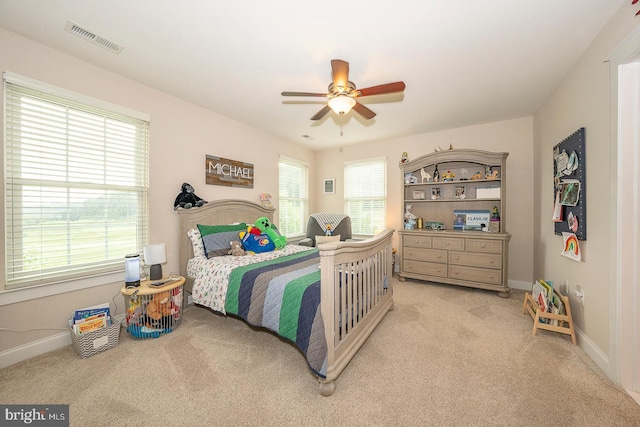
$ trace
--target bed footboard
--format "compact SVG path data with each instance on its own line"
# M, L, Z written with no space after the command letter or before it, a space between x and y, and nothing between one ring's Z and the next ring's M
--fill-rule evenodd
M334 242L319 245L321 260L321 312L323 319L327 345L327 363L326 378L320 380L320 393L324 396L331 396L335 390L335 380L371 334L387 312L393 308L392 269L392 238L394 230L388 229L370 239L356 242Z

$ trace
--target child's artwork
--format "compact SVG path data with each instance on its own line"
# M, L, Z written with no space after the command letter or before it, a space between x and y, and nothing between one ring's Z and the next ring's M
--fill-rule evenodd
M569 258L580 263L581 259L581 254L579 246L579 242L575 234L571 233L564 232L562 233L563 239L563 249L561 255Z

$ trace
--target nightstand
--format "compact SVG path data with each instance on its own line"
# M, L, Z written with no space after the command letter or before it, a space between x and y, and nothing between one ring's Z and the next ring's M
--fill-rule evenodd
M178 277L173 279L165 278L158 280L148 280L142 281L139 287L132 288L122 287L121 292L125 299L127 332L134 338L138 339L155 338L172 331L179 326L181 319L182 305L184 293L183 288L185 277ZM167 282L157 286L152 285L159 282Z

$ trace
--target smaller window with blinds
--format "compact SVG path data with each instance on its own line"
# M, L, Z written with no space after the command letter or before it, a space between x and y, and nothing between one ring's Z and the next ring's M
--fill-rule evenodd
M308 168L307 164L301 161L281 156L279 160L279 187L278 206L279 222L278 227L280 232L287 237L304 236L306 228L308 213Z
M365 160L346 162L344 168L344 213L351 217L352 225L352 232L354 235L369 236L386 228L386 158L376 158Z
M5 207L6 247L5 270L6 290L59 282L124 270L124 257L130 253L139 253L148 240L148 197L149 119L146 115L9 73L4 73L5 131Z

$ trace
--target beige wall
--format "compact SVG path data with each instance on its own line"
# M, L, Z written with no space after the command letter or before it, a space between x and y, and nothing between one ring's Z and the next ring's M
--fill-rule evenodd
M317 211L343 212L344 179L343 174L344 162L366 158L383 157L387 159L387 228L401 229L403 225L403 213L400 201L401 197L402 181L398 164L403 151L407 152L410 160L431 152L437 147L448 148L451 144L456 149L478 149L490 151L508 152L507 165L507 231L512 234L509 253L509 281L514 287L530 286L533 276L533 162L533 124L532 117L515 119L454 129L395 139L329 149L318 152L316 156L316 165L317 181L311 183L317 188L318 194L316 200ZM320 190L323 178L336 178L336 194L324 195ZM397 248L397 234L394 238Z
M226 198L235 198L259 201L258 194L265 191L274 195L277 207L278 181L278 157L280 153L309 162L313 168L313 152L297 145L283 142L270 135L104 70L31 41L0 28L0 71L8 71L49 84L149 114L151 118L150 200L151 243L167 242L168 261L165 267L165 272L178 271L177 216L172 207L183 181L191 183L199 196L207 200ZM17 331L0 330L0 353L65 333L66 322L74 309L109 301L115 310L114 301L119 302L118 313L123 313L123 300L119 292L122 281L80 291L75 291L18 303L6 303L20 296L15 292L0 294L0 327L21 330ZM207 154L254 163L255 170L255 185L252 190L205 185L204 161ZM0 209L0 223L4 223L4 209ZM3 263L0 280L4 281Z
M606 61L623 41L639 25L634 13L626 3L610 21L549 98L534 116L535 242L535 259L534 270L536 277L552 280L558 284L568 280L570 288L569 294L575 323L584 339L582 346L591 347L590 354L605 370L609 355L609 309L610 287L615 286L610 280L611 274L610 253L616 249L611 245L612 237L610 232L611 212L611 199L615 194L616 177L610 166L615 148L610 137L610 69ZM580 264L558 255L562 248L562 237L554 235L550 214L552 210L553 194L552 176L553 172L552 147L582 126L586 128L586 147L587 241L580 242L583 258ZM582 307L573 294L577 285L585 292L585 303Z

